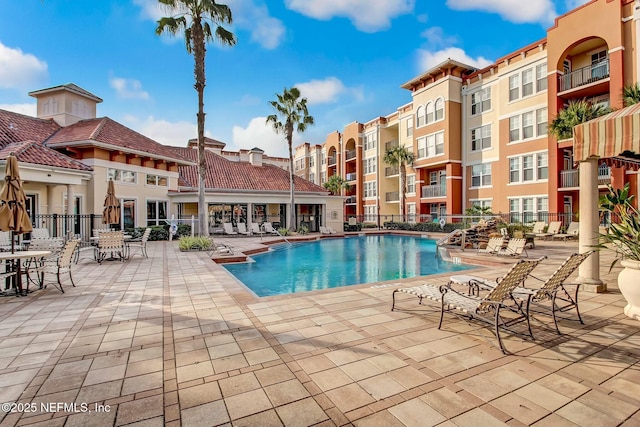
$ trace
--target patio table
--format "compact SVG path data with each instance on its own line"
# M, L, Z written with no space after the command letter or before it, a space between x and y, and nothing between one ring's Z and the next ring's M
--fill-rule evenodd
M28 259L36 259L43 258L51 254L51 251L42 250L40 251L15 251L14 253L8 252L4 252L0 253L0 261L10 261L10 268L16 273L12 279L17 296L23 295L22 282L21 260Z

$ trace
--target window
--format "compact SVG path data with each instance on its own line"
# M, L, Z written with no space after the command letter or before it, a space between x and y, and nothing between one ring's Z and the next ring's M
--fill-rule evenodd
M519 76L520 75L516 74L509 77L509 101L517 100L519 97Z
M168 179L167 178L162 176L152 175L147 174L146 177L146 181L147 185L162 186L167 186Z
M534 161L533 163L534 155L527 155L522 157L523 174L522 174L524 182L533 181L534 179Z
M435 119L436 121L441 120L444 118L444 101L441 97L435 101Z
M108 169L107 176L107 180L111 179L115 182L126 183L131 183L136 184L136 176L135 172L131 171L122 170L116 169Z
M548 179L548 154L546 153L538 153L536 157L537 157L537 179L541 180L542 179Z
M534 94L533 72L533 69L527 69L522 72L522 97Z
M440 133L432 135L427 136L426 141L426 153L427 153L426 157L433 157L444 154L444 133L440 131Z
M547 108L544 108L536 110L536 119L537 135L540 136L548 134L548 112Z
M423 106L419 106L416 112L416 121L417 127L420 127L424 125L424 112L425 110Z
M408 203L407 206L407 213L408 219L407 217L408 222L415 223L416 221L416 204L414 203Z
M325 183L327 180L327 173L325 172L321 172L320 175L320 183L321 185Z
M374 149L376 148L377 140L375 132L367 135L366 134L364 148L365 151Z
M136 227L136 220L135 216L136 210L136 200L132 199L120 199L121 205L121 221L122 229L128 229Z
M509 142L512 142L520 140L520 117L518 116L514 116L510 118L509 119Z
M309 158L309 167L314 167L315 165L315 154L312 154Z
M522 131L523 139L533 138L534 134L534 112L523 113L522 118L523 126Z
M472 187L489 186L491 185L491 164L485 162L485 164L472 165Z
M534 220L534 199L532 198L523 198L522 200L522 204L523 222L530 222Z
M540 197L538 198L537 199L537 209L538 220L546 220L546 219L548 215L548 198L546 197Z
M426 139L427 138L423 137L417 139L418 151L418 158L422 158L426 157Z
M373 158L367 158L363 160L363 173L366 174L371 174L376 172L376 158L372 157Z
M310 173L309 176L309 181L313 183L315 183L315 173Z
M434 118L435 114L434 109L434 104L431 102L426 105L426 124L428 124L434 122Z
M471 95L471 114L473 115L485 112L491 109L491 89L489 88L479 90Z
M480 199L476 200L471 200L471 205L482 210L487 209L487 210L491 210L492 204L492 200L490 199Z
M364 183L364 198L368 198L377 197L377 191L376 182L374 181L369 181Z
M407 128L406 136L409 137L413 135L413 119L414 118L410 117L406 120L406 130Z
M516 182L520 182L520 159L518 158L513 158L509 159L509 167L510 173L509 178L510 176L509 182L512 183Z
M512 199L510 200L509 200L510 222L512 223L516 223L521 222L520 209L520 200L518 199Z
M509 203L510 221L514 223L527 222L531 222L537 220L541 220L546 221L548 217L548 197L544 196L539 197L531 196L526 197L509 199Z
M591 78L603 78L609 74L607 60L607 52L608 51L604 50L597 53L591 55Z
M491 148L491 125L486 125L479 128L473 129L471 131L471 151L479 151Z
M547 90L547 64L545 63L536 66L536 91L538 92L542 91Z
M412 194L416 192L415 181L415 175L408 175L407 178L407 193L408 193Z
M165 225L167 217L167 201L147 201L147 226Z
M364 221L367 222L375 222L377 221L376 212L376 205L365 205L364 208Z
M321 155L321 165L325 165L326 163L326 152L322 152Z

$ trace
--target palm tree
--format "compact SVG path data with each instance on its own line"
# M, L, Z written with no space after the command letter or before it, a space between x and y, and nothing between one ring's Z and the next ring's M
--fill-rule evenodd
M340 176L338 175L331 175L327 181L323 184L324 188L328 189L332 194L337 195L341 194L341 190L349 191L350 187L349 183Z
M276 94L277 100L268 102L275 109L276 113L268 116L266 119L267 124L271 123L276 133L283 133L288 144L289 156L290 184L290 199L289 220L288 228L292 231L296 231L295 217L295 204L294 195L295 191L292 142L294 130L300 133L304 132L308 126L313 125L314 121L313 117L308 114L307 99L301 97L300 91L295 86L289 89L285 88L282 94Z
M602 105L594 105L584 100L570 101L567 107L559 111L557 116L551 122L549 126L549 132L559 140L573 138L573 128L577 125L591 120L611 112L611 109Z
M207 207L205 203L205 187L206 165L204 143L205 116L203 99L206 79L205 68L206 43L216 40L223 45L232 46L236 44L236 39L234 34L224 28L221 24L232 24L232 13L228 6L216 3L215 0L158 0L173 16L164 17L157 21L156 34L160 35L165 32L174 36L183 30L185 39L187 53L194 55L194 68L195 82L194 87L198 94L197 133L198 147L198 207L199 235L208 235L207 214Z
M633 84L624 86L622 94L624 108L635 104L640 103L640 83Z
M398 166L400 174L399 185L401 214L403 219L405 218L405 212L406 208L405 204L406 186L406 165L412 165L414 160L414 153L403 146L396 146L386 151L383 160L391 166Z

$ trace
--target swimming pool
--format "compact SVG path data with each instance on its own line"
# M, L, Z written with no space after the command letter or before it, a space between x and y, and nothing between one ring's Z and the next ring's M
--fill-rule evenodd
M258 296L278 295L398 279L464 270L473 267L465 265L447 262L436 256L436 240L410 236L384 235L367 235L354 237L330 239L322 239L318 241L279 245L271 251L251 256L255 262L222 265Z

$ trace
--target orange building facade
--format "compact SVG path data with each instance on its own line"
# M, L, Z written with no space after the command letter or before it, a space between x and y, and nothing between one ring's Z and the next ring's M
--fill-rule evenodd
M349 182L350 190L345 193L345 216L372 223L390 220L429 221L442 216L453 218L475 205L504 215L514 222L545 221L560 219L567 223L576 219L580 201L578 168L573 159L573 139L559 141L548 132L549 124L570 101L582 99L616 109L622 107L622 87L637 83L640 58L637 51L640 35L640 4L632 0L594 0L557 18L544 38L507 55L481 70L451 58L400 86L411 93L412 101L386 116L373 119L365 123L352 122L343 131L330 133L324 142L313 147L319 169L310 180L320 184L336 173ZM406 217L400 218L399 168L384 163L386 150L400 144L414 154L413 164L407 168ZM638 173L602 163L598 169L599 188L604 191L609 182L618 188L629 182L637 194Z

